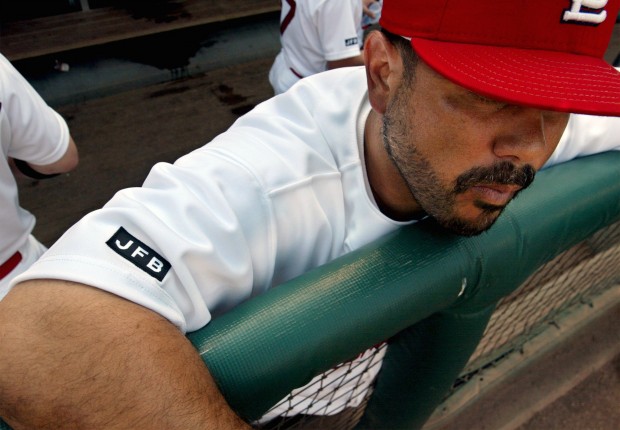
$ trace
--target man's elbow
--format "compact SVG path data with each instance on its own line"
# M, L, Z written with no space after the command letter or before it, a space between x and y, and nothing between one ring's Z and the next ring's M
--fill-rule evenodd
M75 169L79 163L79 154L76 144L70 136L69 138L69 145L63 156L56 162L46 165L37 165L33 164L31 165L34 170L43 174L49 175L56 174L67 173Z

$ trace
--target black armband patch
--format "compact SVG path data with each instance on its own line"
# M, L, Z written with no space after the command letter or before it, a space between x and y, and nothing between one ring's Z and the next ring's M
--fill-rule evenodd
M170 269L171 264L151 248L126 231L122 226L116 232L106 243L111 249L157 280L162 281Z
M33 179L41 180L43 179L47 179L55 177L59 175L58 173L54 174L44 174L39 172L35 170L25 161L17 159L14 160L15 165L20 172L25 175Z

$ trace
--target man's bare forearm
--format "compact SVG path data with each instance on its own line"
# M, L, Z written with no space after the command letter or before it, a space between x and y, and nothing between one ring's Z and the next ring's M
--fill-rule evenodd
M205 429L250 428L232 412L219 392L206 367L192 345L171 323L149 310L118 297L94 288L61 281L30 281L14 288L0 304L0 415L15 428L84 428Z
M364 59L361 53L360 55L339 60L327 61L327 69L333 69L345 67L355 66L359 66L364 65Z

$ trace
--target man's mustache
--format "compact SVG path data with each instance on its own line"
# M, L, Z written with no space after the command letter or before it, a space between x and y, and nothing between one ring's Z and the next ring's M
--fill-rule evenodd
M526 165L518 167L508 161L504 161L489 167L476 167L469 170L460 175L456 180L455 193L461 193L474 186L489 184L516 185L524 189L528 187L533 182L536 171L531 165Z

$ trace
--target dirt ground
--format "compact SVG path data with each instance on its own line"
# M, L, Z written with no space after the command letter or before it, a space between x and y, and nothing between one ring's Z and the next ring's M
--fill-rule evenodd
M48 247L70 226L87 213L102 206L116 191L127 187L140 186L152 166L158 162L172 162L182 155L209 142L213 137L225 130L241 115L273 94L266 76L272 60L266 59L201 75L143 88L89 101L57 107L55 108L67 121L80 153L80 164L75 171L52 180L42 181L25 180L20 183L20 199L22 206L36 215L38 221L33 234Z
M592 374L582 383L539 413L535 414L527 423L515 430L551 430L555 429L568 430L615 430L620 429L620 355L598 371Z

